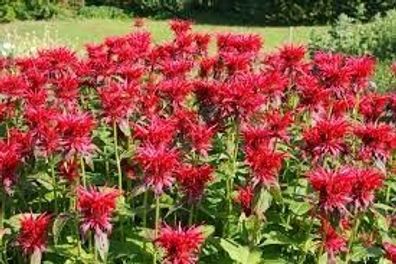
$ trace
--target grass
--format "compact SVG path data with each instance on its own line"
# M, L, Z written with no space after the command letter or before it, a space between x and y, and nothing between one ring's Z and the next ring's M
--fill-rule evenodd
M118 20L95 19L83 20L76 20L33 21L22 21L5 24L0 24L0 40L8 34L14 36L18 36L23 39L24 35L29 40L32 35L39 40L52 36L58 44L71 45L79 49L83 47L85 43L92 42L99 42L108 36L121 35L127 33L131 30L132 25L132 21ZM271 50L282 43L290 41L290 29L287 27L263 27L223 26L216 25L196 24L193 30L212 33L221 32L257 33L263 36L265 50ZM153 35L154 41L160 42L170 38L171 34L167 26L167 21L146 20L148 29ZM292 41L296 43L305 43L308 39L311 31L316 30L323 31L324 27L294 27L292 30Z

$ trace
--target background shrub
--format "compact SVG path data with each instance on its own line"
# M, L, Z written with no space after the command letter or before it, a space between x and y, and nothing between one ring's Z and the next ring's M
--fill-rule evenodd
M78 12L77 14L79 17L90 18L114 19L125 19L129 17L129 15L122 9L116 7L108 6L85 6L87 7L82 7Z

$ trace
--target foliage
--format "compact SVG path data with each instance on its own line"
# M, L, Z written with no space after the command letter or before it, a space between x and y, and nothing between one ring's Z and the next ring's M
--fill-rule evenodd
M25 263L186 263L383 263L395 260L395 203L396 97L393 93L380 94L373 90L372 77L376 60L367 56L350 56L338 53L318 52L309 60L303 46L286 45L269 54L262 52L262 40L258 35L225 33L213 35L193 31L189 21L172 20L169 25L175 37L164 43L154 44L141 19L135 19L133 33L86 45L86 54L80 57L68 48L48 48L27 56L15 57L5 52L0 61L0 195L0 262ZM213 36L218 47L213 53L209 50Z
M77 14L79 17L88 18L110 19L126 19L130 17L128 14L126 14L124 10L116 7L108 6L87 6L79 9Z

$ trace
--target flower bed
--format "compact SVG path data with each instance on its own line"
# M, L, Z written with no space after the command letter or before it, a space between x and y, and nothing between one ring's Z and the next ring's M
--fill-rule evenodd
M153 44L142 20L137 20L133 32L125 36L109 38L99 44L87 44L85 57L79 59L73 51L63 48L43 50L33 57L2 58L0 78L1 109L0 174L2 191L1 222L1 257L3 261L39 263L42 259L53 263L215 263L320 263L396 261L396 245L392 239L394 222L395 165L393 161L396 147L396 95L375 93L371 80L376 58L317 52L312 60L307 60L305 47L286 45L270 55L261 53L263 41L259 36L225 33L215 36L193 32L191 22L174 20L169 23L175 38L166 43ZM216 38L217 50L213 55L208 49L212 38Z

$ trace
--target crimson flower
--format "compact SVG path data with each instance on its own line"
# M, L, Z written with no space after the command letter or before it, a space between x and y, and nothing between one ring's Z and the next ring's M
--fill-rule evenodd
M382 123L377 124L371 123L367 123L358 126L354 128L353 132L362 142L362 146L359 152L360 158L367 161L373 158L379 159L383 160L388 158L393 150L396 148L396 136L394 130L390 125Z
M195 227L183 228L179 225L177 228L173 228L167 225L166 225L161 228L159 235L155 240L154 243L163 249L165 254L164 263L171 264L192 264L197 263L198 259L198 254L201 246L204 241L204 237L202 231L200 227Z
M61 136L61 144L67 157L71 157L75 154L86 155L90 155L94 149L94 146L92 142L91 135L93 129L95 125L93 118L87 113L69 113L58 116L58 126L59 132Z
M17 238L17 242L20 247L25 255L30 255L37 252L41 254L46 248L48 234L48 230L51 218L49 214L44 213L37 215L29 214L25 214L21 216L20 223L20 229L19 234Z
M217 34L217 45L220 52L232 52L237 54L240 53L252 53L257 54L262 46L262 40L260 36L256 34L237 34L226 33L222 34Z
M115 121L118 122L127 118L132 110L132 99L131 95L126 91L127 84L121 84L116 82L113 82L99 90L99 93L103 110L105 116L105 120L110 123Z
M243 211L247 217L251 215L252 213L252 207L254 195L254 191L252 187L248 185L249 186L241 187L237 190L237 194L234 200L240 205Z
M17 170L22 163L22 151L20 147L20 144L12 141L9 142L2 140L0 142L0 176L1 184L5 192L9 193L11 192L11 188L15 183L17 179Z
M278 175L282 166L285 154L277 152L270 149L267 146L263 145L256 149L248 148L245 150L246 156L246 162L249 166L253 174L253 181L254 185L261 184L265 186L272 185L276 184Z
M144 173L144 180L147 186L151 187L157 195L163 193L163 189L171 186L174 180L174 174L179 162L178 157L178 153L175 149L171 149L162 144L158 146L155 146L151 144L146 144L138 148L135 160L142 168Z
M175 124L172 119L166 119L155 115L150 118L150 124L144 125L138 124L134 124L134 137L139 140L143 142L148 143L154 145L159 145L161 144L168 145L171 143L176 132L176 128Z
M335 210L341 213L347 213L347 205L353 200L352 193L352 189L354 185L355 181L355 175L353 171L347 168L342 168L338 170L327 170L323 168L318 168L308 173L308 177L310 182L314 189L319 192L319 206L326 212L331 212Z
M349 126L347 122L342 119L337 119L333 118L328 120L324 119L320 120L311 128L306 129L303 134L304 143L305 143L304 149L313 156L314 160L316 160L322 157L327 154L335 156L347 151L347 147L344 141L344 138L348 132Z
M176 19L174 19L170 21L170 27L173 32L177 35L185 34L186 33L191 30L192 26L192 21L186 20Z
M342 236L336 232L336 231L326 219L322 219L322 231L324 235L324 247L328 255L328 257L330 261L329 263L335 264L335 257L338 253L346 251L347 249L346 239Z
M362 98L359 103L359 113L362 114L365 119L370 121L374 121L374 122L381 117L386 113L386 108L388 104L388 96L374 93L370 93L362 97Z
M77 160L72 158L73 159L66 160L61 163L59 167L59 173L63 178L67 180L71 183L75 182L78 178L79 179L80 174L79 173L79 164Z
M94 231L97 234L108 233L112 231L112 226L110 222L112 214L116 207L116 199L120 194L118 190L112 189L106 189L101 191L94 187L86 188L79 187L77 191L77 208L80 213L82 218L81 223L81 229L84 234L86 234L88 230Z
M388 242L385 242L383 245L384 248L386 253L386 258L390 260L392 263L396 263L396 245L392 244Z
M182 188L182 190L185 195L190 203L200 200L203 194L204 190L206 186L213 178L213 168L208 165L204 165L194 166L190 164L182 164L175 174L177 181Z
M350 73L351 81L355 84L358 89L362 89L366 87L367 87L368 82L369 78L373 75L375 68L375 62L376 62L374 57L366 56L361 56L359 57L351 57L347 58L345 62L345 66L349 69Z
M324 103L329 96L329 92L323 88L318 79L313 76L309 75L305 75L298 78L296 82L298 93L299 91L299 104L302 106L307 108L311 110L319 106Z
M369 168L367 169L352 169L352 171L355 175L355 180L352 191L354 196L354 204L357 209L364 209L368 207L372 203L374 199L374 192L379 189L383 186L384 176L381 172L373 168Z

